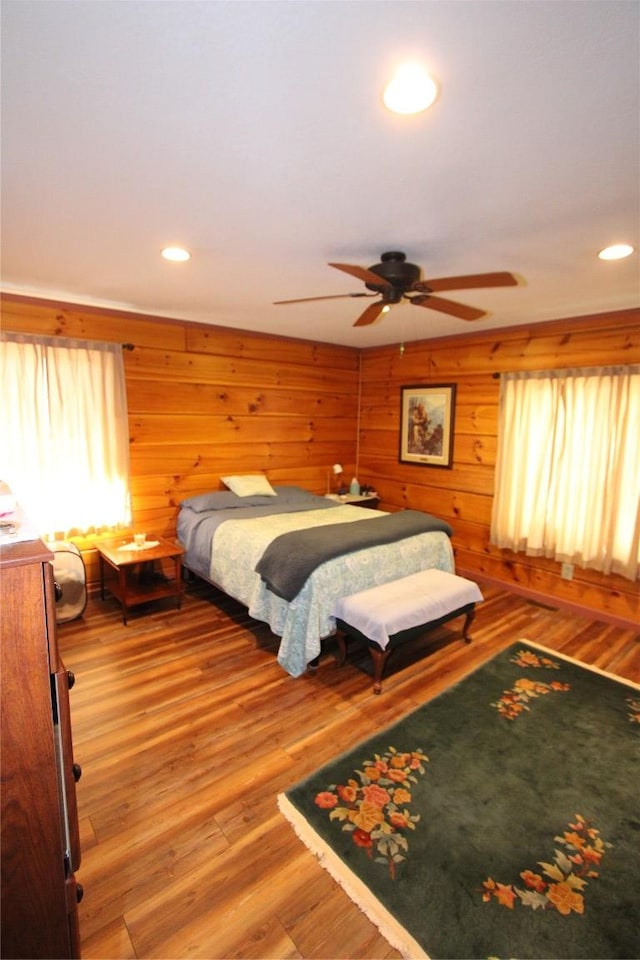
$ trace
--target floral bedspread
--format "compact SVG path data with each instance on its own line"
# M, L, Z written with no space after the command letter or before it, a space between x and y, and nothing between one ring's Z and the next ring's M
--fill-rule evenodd
M319 566L293 601L287 602L269 591L255 570L256 563L271 540L283 533L317 524L336 523L336 510L319 510L296 515L286 514L249 520L229 520L219 527L213 539L210 578L247 607L251 617L269 624L272 632L281 638L277 661L294 678L303 674L309 662L320 654L321 639L335 632L335 619L330 612L338 598L432 567L454 573L453 551L448 535L439 531L421 534L396 543L380 545L338 557ZM349 522L373 519L377 512L345 505L339 508L340 519Z

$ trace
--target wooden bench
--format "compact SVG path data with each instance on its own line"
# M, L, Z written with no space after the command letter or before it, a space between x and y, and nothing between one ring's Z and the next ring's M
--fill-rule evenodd
M336 637L339 647L338 665L345 663L347 653L345 636L350 636L366 643L373 661L374 673L374 693L380 694L382 676L388 657L397 646L459 616L466 616L461 634L466 643L470 643L469 629L475 614L475 604L484 599L476 583L461 577L436 569L429 569L360 592L340 599L333 610L337 629Z

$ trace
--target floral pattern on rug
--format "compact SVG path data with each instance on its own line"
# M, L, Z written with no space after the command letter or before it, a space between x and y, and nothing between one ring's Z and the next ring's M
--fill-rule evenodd
M606 849L613 845L603 841L598 830L580 815L576 813L576 823L569 823L562 836L557 836L553 839L565 847L566 851L556 849L553 862L538 861L543 873L527 869L520 873L526 889L498 882L490 877L483 882L483 901L488 903L495 898L499 904L510 909L518 902L535 910L555 910L565 917L572 913L583 914L585 906L583 892L589 880L599 877L598 869Z
M490 704L505 718L509 720L514 720L524 712L530 710L529 701L552 692L568 691L571 685L557 681L547 683L521 676L513 685L511 689L505 690L499 700ZM560 669L560 663L547 657L539 655L529 650L520 650L511 657L511 661L522 668L545 669Z
M640 698L627 697L626 702L628 705L628 716L630 722L640 724Z
M408 806L412 801L411 787L418 782L417 774L424 775L425 765L430 759L420 750L402 752L391 746L388 751L364 762L362 770L355 770L358 780L352 778L345 784L331 784L328 789L317 794L314 802L319 807L330 811L329 818L343 823L342 830L351 833L353 844L365 851L368 857L387 865L391 879L396 879L396 865L404 861L408 852L407 831L413 830L421 815L410 814Z
M560 669L560 663L544 656L541 656L530 650L520 650L510 658L512 662L521 667L530 668Z

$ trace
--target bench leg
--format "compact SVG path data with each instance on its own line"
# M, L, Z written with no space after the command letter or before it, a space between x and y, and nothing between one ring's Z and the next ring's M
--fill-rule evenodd
M385 664L391 652L390 650L383 651L370 645L368 649L373 662L374 672L374 694L381 694L381 682ZM346 661L347 652L346 637L342 631L337 631L335 637L338 647L338 652L336 656L336 665L341 668Z
M463 638L467 644L471 642L471 636L469 635L469 631L471 624L474 619L475 615L475 606L466 614L464 623L462 633Z
M374 694L381 694L381 683L384 667L391 651L386 649L385 651L369 646L369 650L374 666L374 686L373 690Z

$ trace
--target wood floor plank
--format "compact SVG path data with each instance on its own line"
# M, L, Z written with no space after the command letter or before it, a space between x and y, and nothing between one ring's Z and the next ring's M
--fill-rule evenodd
M301 960L305 958L399 958L397 953L305 848L277 809L277 795L331 758L393 722L459 680L514 641L526 639L640 683L640 634L543 606L484 583L470 644L461 641L461 624L454 621L398 649L389 660L380 697L373 694L368 652L352 643L345 666L335 665L336 642L328 639L318 669L294 680L276 662L278 641L264 625L255 623L238 603L196 580L187 586L181 611L162 603L136 612L124 627L118 603L91 598L83 619L59 626L59 644L66 667L77 675L71 698L75 759L84 767L77 787L83 856L78 876L86 891L79 910L83 960L174 958Z
M200 940L205 928L220 938L225 925L231 923L237 914L247 927L263 922L265 911L273 916L275 906L281 901L294 896L299 880L298 862L305 860L305 854L290 827L275 808L263 823L258 836L249 831L235 844L195 871L177 876L171 889L163 889L127 914L127 925L137 946L148 956L162 956L153 945L160 942L158 926L162 928L162 948L167 956L174 956L174 943L182 938L182 928L200 931L194 938ZM214 904L219 918L213 923L209 912ZM292 869L282 870L282 862L289 862Z
M118 960L137 960L138 956L133 946L124 920L120 917L115 921L102 927L95 935L84 936L82 946L82 957L118 958Z
M87 856L83 865L83 883L87 905L83 913L83 935L91 935L103 926L127 915L129 911L171 885L176 874L191 871L202 865L207 865L222 852L229 848L229 843L211 811L206 806L198 805L181 818L175 811L172 820L164 815L150 818L144 824L137 824L119 834L117 843L103 845L99 856Z

